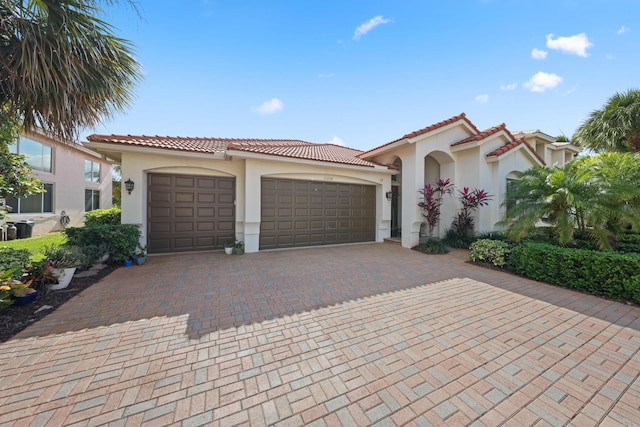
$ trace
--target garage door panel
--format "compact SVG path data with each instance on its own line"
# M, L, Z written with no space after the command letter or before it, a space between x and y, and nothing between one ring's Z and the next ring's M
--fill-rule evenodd
M195 200L194 199L194 193L190 192L176 192L175 195L175 202L178 203L186 203L193 204Z
M277 197L277 203L280 204L285 204L289 205L293 204L293 196L289 194L279 194Z
M375 187L356 184L347 184L267 178L263 178L261 190L261 212L260 249L314 245L320 245L375 240Z
M150 214L154 216L156 218L168 218L172 217L172 211L170 207L153 207L151 208L150 209Z
M227 204L233 205L235 200L235 193L233 194L219 193L217 195L217 201L218 203Z
M198 193L197 196L197 203L202 204L210 204L215 203L215 194L213 193Z
M215 222L211 221L201 221L196 223L196 228L198 232L214 231L215 229Z
M233 232L235 228L235 222L233 221L217 221L214 223L216 226L216 230L220 232ZM230 235L227 233L225 233L225 237L226 236Z
M174 211L174 216L178 218L193 218L195 213L195 211L193 207L176 207Z
M275 222L276 226L275 225L274 229L276 232L280 231L285 232L293 229L293 221L288 221L284 220L286 221L281 221Z
M213 207L197 207L196 210L197 215L197 219L213 219L215 216L215 208Z
M310 226L311 230L324 229L324 221L322 220L311 220L310 222Z
M148 176L148 181L150 186L151 185L157 187L171 187L171 176L167 175L162 175L154 174Z
M235 215L233 214L235 213L233 208L231 207L218 207L216 211L216 218L221 219L227 220L228 219L234 219Z
M168 222L154 222L153 224L149 224L149 232L150 234L157 233L170 233L172 230L172 223Z
M168 174L149 174L147 195L148 241L148 252L155 253L202 250L222 248L225 242L235 237L235 179L228 177L211 177Z
M194 224L193 222L174 222L173 224L175 233L181 233L185 232L189 233L195 231Z
M195 186L195 181L194 177L188 176L177 176L176 174L175 179L175 187L189 188L193 189Z

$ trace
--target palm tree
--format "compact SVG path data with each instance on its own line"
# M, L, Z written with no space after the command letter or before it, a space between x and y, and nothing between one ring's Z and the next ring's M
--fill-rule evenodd
M509 236L516 241L520 240L543 219L551 223L555 230L560 244L567 244L572 240L576 224L584 226L584 212L588 205L590 195L593 191L588 181L583 179L578 175L576 165L573 161L562 167L535 167L528 170L517 180L510 183L508 199L510 204L503 225L509 226Z
M577 145L589 148L595 151L640 152L640 89L630 89L624 93L617 93L609 99L602 109L593 111L585 122L579 128L571 140Z
M630 153L604 153L593 157L582 157L574 160L561 167L538 167L527 170L519 180L510 183L508 198L509 208L502 224L509 226L509 236L518 242L544 218L554 227L559 243L566 244L572 241L576 229L589 233L602 249L611 248L611 242L627 225L640 226L640 211L638 207L640 199L640 156Z
M72 141L81 127L97 125L101 120L127 108L133 96L132 90L140 77L140 67L132 55L132 47L129 42L114 35L112 26L96 17L102 11L100 4L113 4L118 0L0 0L0 106L6 107L21 121L24 128L39 127L64 140Z

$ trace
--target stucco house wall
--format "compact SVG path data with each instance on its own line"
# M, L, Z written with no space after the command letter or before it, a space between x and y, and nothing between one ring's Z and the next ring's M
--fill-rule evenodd
M112 204L112 184L111 163L102 159L100 155L78 144L65 144L36 132L27 132L23 136L52 148L52 172L45 172L37 170L33 171L34 176L44 183L53 185L53 212L30 213L9 212L10 221L17 222L27 220L34 221L33 235L39 235L62 230L61 215L63 210L68 217L70 226L80 226L84 224L85 204L85 188L100 191L100 208L110 208ZM99 182L91 182L85 181L85 160L90 160L100 164L100 177Z

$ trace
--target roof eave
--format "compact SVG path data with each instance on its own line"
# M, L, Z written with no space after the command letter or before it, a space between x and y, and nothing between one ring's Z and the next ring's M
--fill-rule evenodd
M380 172L393 173L393 170L384 165L357 165L337 162L307 159L262 153L257 153L231 149L227 151L227 156L230 158L253 159L259 160L278 161L308 165L325 166L330 165L333 167L363 171Z
M167 148L159 148L146 146L93 142L89 141L82 144L94 151L101 153L120 153L120 162L122 153L138 153L151 154L166 155L169 153L176 156L192 158L205 158L213 160L226 160L227 156L224 152L208 152L190 151Z
M530 158L539 166L545 166L545 163L528 149L526 147L528 146L521 144L513 148L506 152L499 155L485 156L486 162L497 162L499 161L508 155L512 154L519 150L525 150L526 155Z

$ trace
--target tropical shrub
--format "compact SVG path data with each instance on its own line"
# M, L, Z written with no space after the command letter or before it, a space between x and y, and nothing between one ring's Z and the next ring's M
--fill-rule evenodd
M640 255L566 248L540 243L525 242L514 247L511 251L507 266L509 270L535 280L575 289L606 297L640 303Z
M428 254L444 254L450 252L441 240L430 238L416 248L421 252Z
M85 213L85 225L91 226L96 225L121 225L121 209L116 207L107 209L98 209L90 211Z
M30 252L25 249L15 249L7 247L0 247L0 270L7 270L18 267L19 268L23 268L30 263Z
M441 207L444 201L443 196L452 194L454 190L454 187L449 178L445 180L439 179L433 183L429 183L422 189L418 191L423 197L423 201L418 204L422 211L422 216L424 217L428 227L429 238L433 239L433 232L440 220Z
M445 233L445 235L441 241L446 245L455 248L468 249L472 243L479 239L473 233L462 235L458 234L454 229L448 229Z
M120 263L128 259L135 250L138 245L140 236L140 230L136 225L128 224L121 224L117 225L95 225L80 227L73 227L62 230L67 239L67 245L77 246L104 245L107 249L110 256L109 261L115 263Z
M511 245L505 242L498 240L481 239L474 242L470 245L470 260L473 262L485 262L501 268L505 267L507 264L511 250Z
M459 237L468 238L474 235L474 221L473 214L478 208L489 204L488 203L492 198L485 190L479 189L470 189L464 186L463 190L458 190L458 199L462 206L462 207L458 212L452 224L452 228Z

